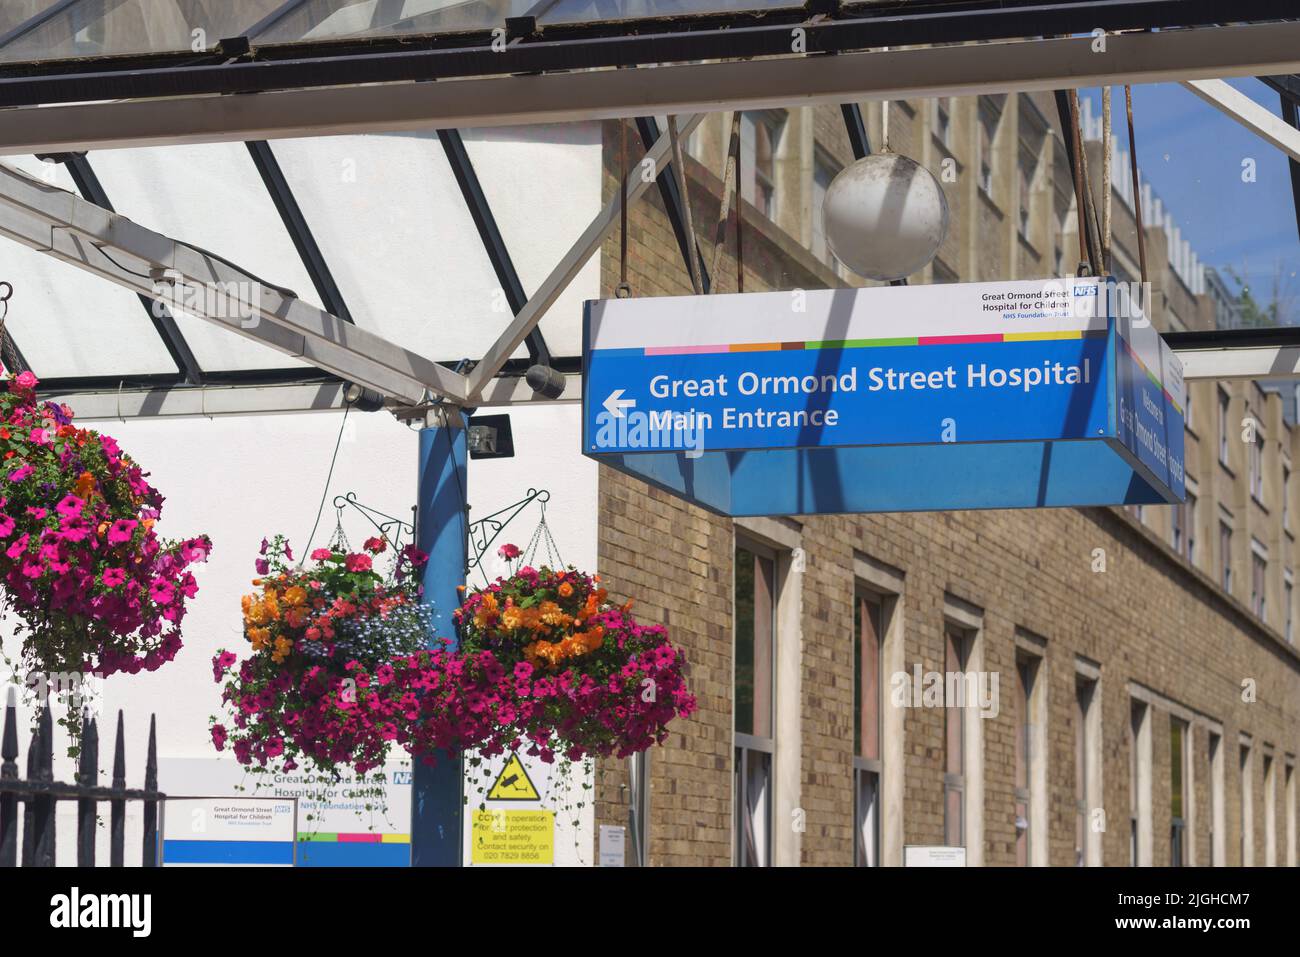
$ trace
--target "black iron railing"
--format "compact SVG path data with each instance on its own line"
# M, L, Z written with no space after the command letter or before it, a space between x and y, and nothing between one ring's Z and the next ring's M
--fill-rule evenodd
M25 779L18 776L18 720L12 696L5 710L0 756L0 867L31 867L54 866L56 846L56 810L58 801L77 801L77 866L95 867L99 804L110 803L109 826L110 867L123 867L125 862L125 820L127 802L140 801L143 807L142 866L158 866L158 803L166 797L158 791L155 718L151 716L143 789L127 789L126 782L123 714L118 714L111 786L98 785L99 736L96 718L85 720L74 784L54 780L52 720L48 706L40 712L27 755ZM22 808L21 862L19 853L18 824L20 804Z

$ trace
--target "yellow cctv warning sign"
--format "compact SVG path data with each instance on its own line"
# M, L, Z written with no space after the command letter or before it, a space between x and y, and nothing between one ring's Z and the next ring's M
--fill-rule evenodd
M540 801L540 796L518 755L512 754L487 794L487 800L498 801Z
M554 861L554 812L542 810L516 810L496 809L474 813L472 827L472 864L533 865L552 865Z

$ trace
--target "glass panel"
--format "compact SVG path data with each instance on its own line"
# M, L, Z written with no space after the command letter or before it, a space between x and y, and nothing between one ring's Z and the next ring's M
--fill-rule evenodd
M14 33L38 16L49 13L53 8L67 4L68 0L6 0L0 7L0 42L15 39L9 34Z
M274 141L273 150L357 324L430 358L445 361L480 357L507 326L511 312L435 132ZM537 287L581 229L572 225L580 217L595 218L599 202L599 141L558 143L545 126L516 129L507 146L486 155L467 139L466 146L526 293ZM540 323L553 356L581 355L581 301L599 296L599 256L594 256ZM383 241L357 242L359 222ZM521 162L526 162L527 175L520 175ZM528 355L522 345L515 356Z
M467 130L462 133L466 149L526 293L532 295L602 210L602 125L597 123L567 123ZM547 312L540 326L553 356L581 356L583 301L600 296L600 255L593 255L570 285ZM629 163L639 162L634 145L640 142L629 121ZM491 288L500 286L493 278Z
M320 308L319 298L243 143L101 151L89 157L108 197L118 211L143 226L222 256L268 283L291 289L304 301ZM306 366L291 358L206 321L178 311L176 320L202 368L208 371Z
M222 38L238 36L279 6L284 0L82 0L71 4L40 3L36 6L53 15L18 34L0 49L0 62L5 62L210 49ZM0 30L4 25L8 11L0 14Z
M128 380L131 375L177 372L176 368L136 294L85 271L7 239L0 239L0 276L14 286L5 325L38 378L44 379L80 376L120 376ZM24 156L5 158L7 163L54 186L73 191L74 186L63 167Z
M796 9L802 6L789 0L691 0L602 0L561 0L541 15L538 21L541 26L557 24L714 14L734 14L781 9Z
M349 36L400 34L433 34L484 30L503 25L506 18L522 15L536 4L536 0L309 0L270 24L253 39L260 44L327 39Z

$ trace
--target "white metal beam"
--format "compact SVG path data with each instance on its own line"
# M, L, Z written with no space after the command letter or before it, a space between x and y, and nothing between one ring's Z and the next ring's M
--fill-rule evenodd
M619 198L614 196L594 219L493 345L470 374L468 384L469 400L464 404L473 406L513 354L617 224L619 213ZM637 164L630 164L627 182L623 184L627 206L633 205L655 182L655 176L642 175L644 164L649 161L656 172L664 166L671 143L666 131L656 141ZM702 115L688 116L680 126L680 136L688 136L703 119Z
M1273 146L1281 150L1294 160L1300 161L1300 132L1222 79L1184 81L1183 86L1251 131Z
M203 293L203 312L187 307L188 312L252 340L393 398L417 404L427 391L458 403L466 398L466 377L314 307L201 250L142 227L131 220L0 164L0 234L137 292L156 298L155 275L161 272Z
M1173 350L1183 364L1184 381L1244 379L1300 379L1300 346L1267 346L1245 347L1238 346L1227 348L1184 350Z
M1300 22L1282 22L1108 35L1105 52L1093 52L1093 36L1013 41L843 54L655 66L652 73L643 68L343 87L221 96L196 96L0 110L0 155L91 150L131 146L258 140L292 137L567 122L655 114L679 114L872 100L906 99L1294 73L1300 72Z
M124 381L122 388L68 393L53 393L42 397L52 401L69 405L74 411L78 420L122 421L139 418L215 418L220 416L338 411L344 407L343 383L337 382L295 383L263 385L127 387ZM479 409L504 408L541 404L574 404L581 401L582 382L578 374L565 375L566 384L563 393L556 399L541 398L529 387L522 376L498 377L491 382L478 405Z
M44 398L69 405L74 411L78 420L125 420L139 418L213 417L231 415L272 414L337 410L343 407L343 384L336 382L251 386L182 386L147 389L131 388L49 395Z

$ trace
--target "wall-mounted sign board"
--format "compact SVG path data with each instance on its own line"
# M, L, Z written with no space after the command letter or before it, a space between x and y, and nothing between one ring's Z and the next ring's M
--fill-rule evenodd
M724 515L754 515L1155 503L1183 500L1183 386L1181 365L1154 329L1106 279L1068 279L597 301L585 305L583 453Z

